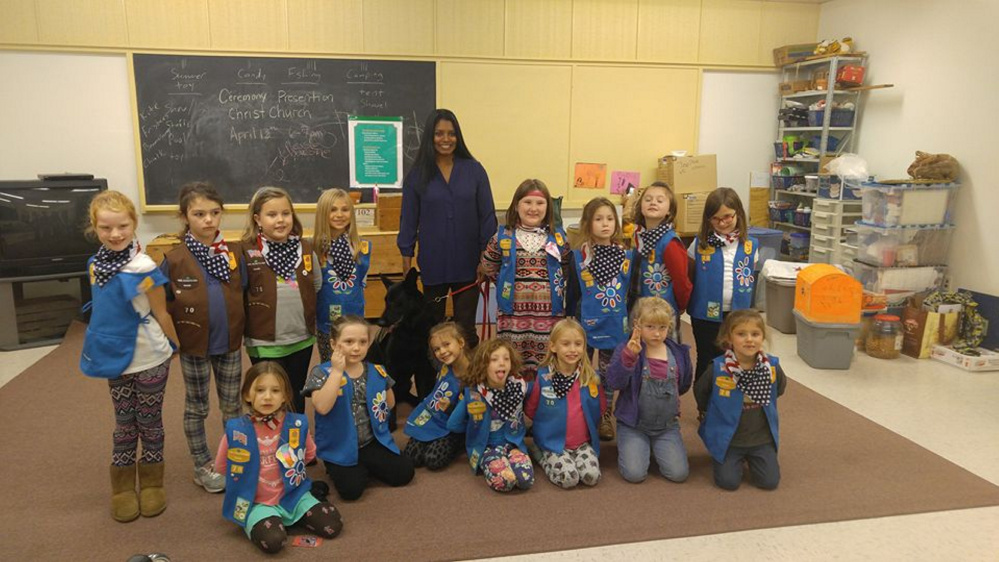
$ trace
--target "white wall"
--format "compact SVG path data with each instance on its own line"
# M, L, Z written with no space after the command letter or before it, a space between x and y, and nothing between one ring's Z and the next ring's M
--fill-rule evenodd
M749 176L752 171L769 172L769 166L773 158L773 144L777 134L777 119L779 75L775 72L740 72L704 71L702 80L701 109L698 152L702 154L717 154L718 185L736 189L748 213L749 207Z
M837 0L821 5L819 38L853 37L859 50L869 53L868 84L893 83L895 88L866 93L855 149L868 160L871 172L883 179L907 177L906 170L918 151L952 154L962 164L956 214L957 227L950 253L951 286L999 295L999 253L995 241L995 225L987 226L999 218L999 168L996 164L999 129L999 72L993 39L999 16L999 2L992 0L966 0L959 2L943 0Z

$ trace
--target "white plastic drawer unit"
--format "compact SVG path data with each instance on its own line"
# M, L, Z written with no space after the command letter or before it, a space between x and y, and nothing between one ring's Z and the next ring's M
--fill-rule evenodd
M839 247L840 241L838 237L828 236L816 234L813 232L811 239L811 248L818 248L827 249L833 251Z
M861 218L861 213L837 213L824 211L812 210L812 222L813 228L816 226L822 227L841 228L845 226L852 226L855 222Z

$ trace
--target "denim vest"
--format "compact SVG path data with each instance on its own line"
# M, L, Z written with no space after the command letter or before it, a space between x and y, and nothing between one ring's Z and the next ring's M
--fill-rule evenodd
M317 299L316 320L317 330L326 334L330 333L332 321L338 317L350 314L364 317L365 307L365 299L364 290L366 283L366 278L370 264L370 242L366 240L361 240L357 261L353 273L346 279L340 279L326 259L321 269L322 283Z
M722 322L724 261L723 251L710 245L707 249L701 249L697 237L693 242L695 249L694 266L697 270L688 311L689 315L694 319ZM749 238L746 242L738 244L733 265L733 290L730 310L750 309L755 281L754 272L754 255L759 242L754 238Z
M710 454L718 462L723 462L732 439L738 427L743 410L744 395L733 380L724 370L724 355L713 360L712 387L704 422L700 426L698 432ZM776 381L779 362L778 357L767 355L771 365L771 397L769 405L761 406L767 419L775 447L777 449L779 423L776 405L777 399L777 388Z
M620 273L604 285L596 283L591 273L583 268L582 251L573 249L573 255L576 265L581 292L580 305L580 322L584 329L588 346L598 349L612 349L627 339L628 323L628 313L626 303L626 294L631 278L632 251L627 249Z
M228 446L226 472L226 484L223 508L224 517L244 528L247 516L254 502L258 485L261 459L254 424L247 415L229 420L226 424L225 431ZM282 508L292 513L303 496L311 490L311 482L305 471L305 454L308 431L308 420L305 415L286 412L281 431L279 445L276 454L282 474L284 493L279 502Z
M497 290L497 302L498 310L504 314L513 314L513 294L516 275L516 241L515 232L504 226L500 226L497 235L497 243L501 253L501 263L496 282ZM552 302L551 315L556 316L564 315L564 289L565 281L561 266L561 254L565 249L567 245L565 233L560 229L556 228L548 236L546 245L555 244L560 253L558 258L545 250L549 285Z

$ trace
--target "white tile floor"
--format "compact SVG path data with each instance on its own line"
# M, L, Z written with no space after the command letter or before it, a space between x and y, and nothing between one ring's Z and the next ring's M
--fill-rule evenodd
M999 373L970 373L930 360L916 360L906 357L890 361L871 358L862 353L855 355L850 371L815 370L796 357L796 337L771 330L770 351L781 358L782 366L791 378L992 482L999 485ZM748 560L949 560L999 560L999 507L953 511L731 533L507 558L502 560L592 560L629 562L666 559L690 561L731 559ZM0 385L5 384L54 348L49 347L12 352L0 352Z

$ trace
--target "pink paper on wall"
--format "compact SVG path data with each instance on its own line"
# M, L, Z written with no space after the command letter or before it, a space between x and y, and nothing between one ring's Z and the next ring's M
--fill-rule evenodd
M611 181L610 194L624 194L630 189L637 189L640 184L640 172L632 171L614 171L611 175Z

